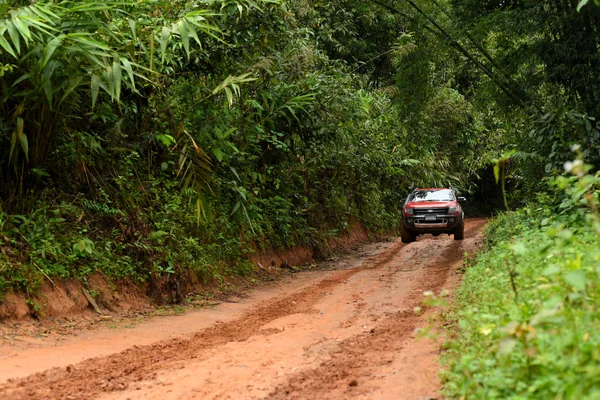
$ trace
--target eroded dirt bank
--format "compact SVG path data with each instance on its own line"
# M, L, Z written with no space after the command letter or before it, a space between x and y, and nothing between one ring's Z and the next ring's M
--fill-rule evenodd
M413 308L421 303L424 291L438 292L456 279L455 269L461 265L464 252L472 252L477 248L485 220L468 220L466 228L466 239L460 243L447 236L421 238L415 243L404 245L398 242L370 245L362 257L344 258L331 266L329 270L303 274L265 293L259 293L239 304L194 312L181 317L165 317L157 330L155 321L129 330L106 331L89 334L84 341L74 339L51 347L41 346L20 350L1 346L0 355L0 397L14 399L65 398L148 399L192 399L367 398L412 399L437 397L436 359L439 346L426 340L415 341L415 329L427 325L424 317L414 315ZM11 366L19 360L28 360L28 366L16 372ZM98 351L98 343L112 343L112 347ZM74 364L74 352L84 361Z
M2 323L37 320L48 320L48 318L75 319L83 317L89 320L98 320L98 313L108 317L130 315L154 309L156 305L172 303L174 293L167 290L167 276L154 276L142 284L129 281L121 281L113 282L99 272L88 277L85 284L75 279L56 279L42 283L38 294L7 292L0 303L0 335L6 335L6 331L2 328ZM268 249L249 254L249 261L260 268L259 274L270 279L272 274L278 275L278 269L283 266L307 265L313 263L316 255L320 258L334 253L336 249L348 249L369 242L368 233L358 221L351 220L349 231L343 234L323 240L318 246L298 245L282 250ZM180 284L182 294L200 294L211 290L211 284L203 285L194 274L186 274L185 278L176 274L173 279ZM222 289L216 288L217 293Z

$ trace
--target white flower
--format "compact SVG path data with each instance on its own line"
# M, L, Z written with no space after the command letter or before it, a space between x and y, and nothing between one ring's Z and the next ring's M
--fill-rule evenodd
M582 175L582 171L578 170L583 166L583 162L581 159L577 159L573 161L568 161L564 163L564 168L566 172L570 172L574 174L581 175Z
M570 161L568 161L564 163L564 168L566 172L571 172L572 168L573 170L573 165L574 163Z

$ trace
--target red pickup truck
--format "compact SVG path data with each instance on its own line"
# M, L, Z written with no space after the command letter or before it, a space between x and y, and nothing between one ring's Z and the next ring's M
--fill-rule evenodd
M402 216L401 239L403 243L409 243L415 241L417 236L421 234L430 233L436 236L443 233L454 236L454 240L462 240L464 236L464 213L458 201L464 201L464 197L457 197L452 189L444 188L422 188L420 189L415 189L407 198L403 208Z

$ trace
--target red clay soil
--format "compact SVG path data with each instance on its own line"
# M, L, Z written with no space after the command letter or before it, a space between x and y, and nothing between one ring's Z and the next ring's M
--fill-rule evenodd
M314 261L315 249L307 245L299 245L283 250L278 250L272 249L254 252L249 256L249 260L254 264L264 267L280 267L284 264L291 266L302 265L308 264ZM337 236L325 239L319 246L318 250L320 256L333 254L336 249L348 249L369 241L369 235L363 226L357 221L351 219L350 224L351 227L347 233Z
M122 330L102 332L103 340L112 339L115 352L99 351L93 335L83 342L40 344L38 348L10 349L11 355L3 356L6 346L0 348L0 378L0 398L15 399L82 399L95 398L118 399L353 399L414 399L439 397L437 358L440 345L428 340L416 340L416 330L427 325L426 317L414 314L413 308L420 305L427 290L436 293L455 285L465 251L472 253L478 248L485 220L467 220L465 241L455 241L447 236L419 238L417 242L405 245L398 241L368 245L360 254L340 259L318 272L299 273L297 278L282 282L278 288L256 294L233 310L224 305L210 311L221 315L222 322L211 320L203 310L191 312L182 317L162 317L177 337L170 337L169 329L152 331L152 324L128 330L124 344ZM75 347L85 361L66 365L59 355L71 352ZM29 360L29 370L14 372L5 367L20 360ZM36 358L43 367L56 367L42 371L34 366ZM157 342L148 342L148 336L154 334Z
M31 322L39 320L47 324L50 319L81 318L96 321L100 319L99 314L94 312L95 306L105 316L119 317L139 312L148 312L156 304L161 305L169 297L164 291L164 283L159 280L146 286L135 285L130 282L111 282L100 274L96 273L87 279L85 286L89 294L93 292L96 304L92 306L84 293L85 289L81 282L75 279L58 279L44 282L38 294L32 297L26 294L6 293L0 304L0 335L7 330L2 328L2 324L14 322ZM281 266L299 266L314 263L315 250L321 258L333 254L335 249L348 250L370 241L367 232L358 221L350 221L350 229L341 235L329 238L323 241L316 250L306 244L278 250L272 249L257 251L249 255L249 261L260 267L259 276L267 274L269 279L279 275ZM193 282L188 280L186 286L186 293L204 293L213 289L218 293L221 289L203 285L197 281ZM238 286L238 282L234 282L234 286ZM243 287L247 282L241 282ZM155 298L150 298L149 293Z

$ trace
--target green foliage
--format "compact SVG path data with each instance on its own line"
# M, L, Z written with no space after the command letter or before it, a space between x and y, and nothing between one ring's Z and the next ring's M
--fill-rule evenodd
M598 262L600 258L600 215L598 211L600 188L600 174L588 174L590 167L579 160L566 165L574 177L559 177L551 181L554 190L548 195L540 196L537 202L518 211L502 215L491 223L487 231L488 248L465 273L464 282L458 293L453 318L457 332L456 338L450 342L444 360L448 368L444 373L446 395L454 397L534 399L541 398L590 399L598 398L600 355L598 351L600 320L597 312L600 302Z
M497 73L512 81L511 86L517 88L523 108L514 114L515 101L508 99L483 76L468 80L476 99L488 103L484 107L493 109L493 113L498 116L509 110L510 114L501 118L512 127L513 132L505 132L511 143L521 151L537 155L538 161L520 166L521 174L529 186L534 187L545 174L553 174L569 156L568 148L575 143L583 145L588 154L586 159L596 165L600 162L598 148L599 142L596 118L600 110L598 106L598 76L594 71L599 59L598 45L600 38L597 33L600 19L600 8L591 5L584 7L585 3L553 1L542 2L536 1L506 2L468 1L451 1L454 24L463 26L473 39L493 57L488 63Z
M577 12L580 12L581 8L588 4L589 2L589 0L580 0L577 7ZM600 6L600 1L596 0L594 0L594 3L598 6Z
M540 36L538 28L525 23L518 35L506 31L513 18L503 5L477 4L473 11L452 2L428 2L417 7L406 2L393 12L372 2L341 0L323 2L259 0L153 1L101 3L61 1L13 2L0 9L0 89L2 93L0 130L0 196L7 250L2 253L4 287L24 288L52 276L85 278L94 272L141 281L180 274L207 280L246 270L245 256L256 249L307 244L317 246L324 236L346 232L357 221L372 231L393 230L399 226L401 205L410 186L448 186L489 199L490 161L512 150L504 168L507 191L531 196L544 175L562 167L569 147L579 142L589 160L596 156L598 128L590 114L574 112L589 103L572 94L593 81L584 73L585 84L560 82L545 72L562 63L527 47L534 60L511 59ZM514 97L527 77L534 77L520 102ZM491 54L508 63L505 73L498 72ZM580 49L590 40L571 38ZM533 1L519 6L532 13ZM501 20L490 30L488 17ZM584 61L595 60L590 49Z
M86 201L78 205L64 203L53 206L41 204L27 216L0 214L0 292L15 289L34 292L47 277L76 278L84 281L91 273L101 273L114 280L127 279L141 282L172 274L193 280L207 282L232 274L247 274L249 270L248 264L242 258L241 242L224 238L207 238L201 240L193 217L182 215L179 198L159 190L155 195L158 200L168 202L153 211L154 224L147 226L136 212L126 215L121 212L116 213L109 208L97 208Z
M3 74L0 78L0 88L2 95L0 127L0 141L9 134L10 146L8 160L19 180L29 182L28 170L41 167L53 149L52 145L59 137L77 129L74 125L68 126L80 114L91 112L98 101L105 101L100 92L106 93L111 101L120 102L124 94L135 95L155 84L156 74L153 65L156 30L162 30L159 39L161 60L164 65L168 45L178 46L171 38L178 37L189 56L191 37L200 45L199 32L212 37L219 33L219 28L209 21L216 14L201 9L186 13L175 9L183 5L176 2L170 6L178 17L171 20L156 11L154 1L126 1L117 3L61 2L38 2L29 5L9 7L0 18L0 45L4 50L2 57L3 65L10 61L9 68L3 68ZM14 196L20 191L22 197L24 188L15 185L9 169L4 169L0 176L6 184L2 190L3 196ZM138 16L137 20L128 17L133 9ZM83 124L81 131L87 131L90 125Z
M195 6L184 2L127 2L100 4L77 2L40 2L6 9L2 61L3 118L0 122L0 161L9 166L0 173L4 243L0 271L2 289L34 289L45 279L55 277L86 279L91 273L143 281L174 275L205 281L251 271L244 256L255 249L308 244L316 246L331 232L345 232L357 221L373 230L396 229L404 193L410 184L432 185L458 181L447 172L453 167L446 157L440 162L434 145L423 158L413 133L404 126L387 89L378 89L392 74L384 62L389 52L371 46L392 46L397 18L390 14L380 14L364 4L350 11L351 0L320 4L266 1L208 1ZM436 122L462 108L461 97L448 90L432 106ZM366 28L374 33L365 42L356 34ZM451 126L463 125L464 117L456 115ZM346 30L349 17L361 20Z

